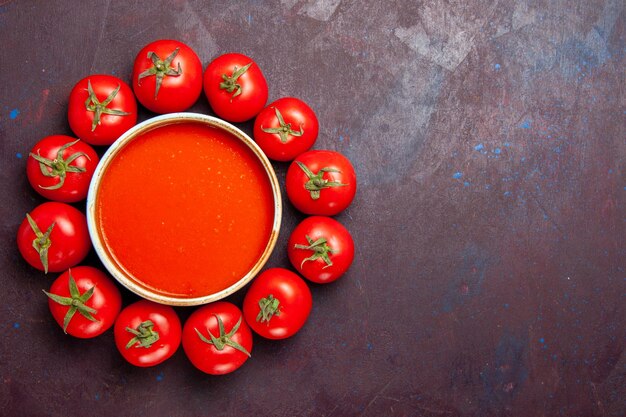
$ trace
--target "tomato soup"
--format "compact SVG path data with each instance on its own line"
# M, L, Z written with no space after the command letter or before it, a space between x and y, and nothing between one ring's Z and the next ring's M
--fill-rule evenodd
M176 298L195 298L217 293L235 285L258 264L265 253L273 247L272 237L275 220L275 197L268 169L246 143L223 128L192 121L160 125L140 133L118 150L101 173L93 206L94 216L102 246L110 259L135 284L159 295Z

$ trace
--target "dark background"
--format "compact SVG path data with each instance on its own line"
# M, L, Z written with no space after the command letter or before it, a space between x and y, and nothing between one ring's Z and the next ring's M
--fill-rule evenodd
M416 1L300 0L228 2L204 1L0 1L0 168L1 269L0 416L356 416L622 416L626 408L624 341L626 182L624 175L626 102L624 62L625 40L624 1L540 1L526 0ZM231 50L253 56L267 76L271 100L290 95L305 99L318 114L322 131L314 148L339 150L351 159L359 176L359 191L352 206L336 218L350 229L357 246L355 264L341 280L328 286L311 286L315 305L306 327L292 339L276 342L256 338L252 359L234 374L213 378L194 369L181 350L169 361L152 369L132 368L116 352L111 331L91 341L66 337L51 317L41 288L48 288L55 275L45 276L22 261L15 244L15 233L26 212L43 202L25 180L25 161L32 146L45 135L71 134L66 117L68 95L75 82L92 73L110 73L129 81L134 56L147 42L170 37L191 45L204 63ZM285 201L283 229L269 266L287 266L286 238L302 217ZM204 96L190 111L212 114ZM275 164L282 183L287 165ZM183 320L193 310L179 308ZM124 290L125 304L136 299ZM241 304L241 292L228 300ZM99 265L93 253L87 263ZM251 123L238 125L251 133ZM141 119L153 116L144 109Z

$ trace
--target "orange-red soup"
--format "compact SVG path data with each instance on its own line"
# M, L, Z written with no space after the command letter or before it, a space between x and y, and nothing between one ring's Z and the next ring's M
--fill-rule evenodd
M104 171L95 204L97 221L106 250L114 260L137 284L167 296L192 298L212 294L228 288L246 275L260 259L269 242L274 218L274 201L269 177L260 161L244 143L225 131L198 123L187 123L162 126L142 134L123 147Z

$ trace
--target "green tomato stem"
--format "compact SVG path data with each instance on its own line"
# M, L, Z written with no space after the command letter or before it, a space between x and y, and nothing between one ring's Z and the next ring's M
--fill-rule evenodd
M146 56L152 61L153 65L148 69L138 75L137 84L140 85L141 79L153 75L156 77L156 86L154 95L154 99L156 100L164 78L167 76L172 76L177 77L182 75L182 69L179 61L177 68L172 68L171 64L173 60L177 55L180 49L178 46L165 60L161 60L157 54L151 51Z
M219 89L225 89L229 93L235 93L231 96L231 100L236 97L242 93L242 86L237 82L239 77L243 75L249 68L252 64L252 61L250 63L240 68L234 67L233 73L229 76L225 74L222 74L222 81L219 85Z
M122 85L118 84L117 88L112 91L102 103L100 103L92 87L90 80L88 80L88 97L85 103L86 110L95 113L93 118L91 132L95 131L96 127L101 124L101 115L105 114L121 116L125 116L130 115L130 113L114 109L109 109L107 106L111 103L118 93Z
M36 250L40 257L40 261L41 261L44 268L44 273L47 274L48 270L48 252L49 248L52 244L50 237L52 231L56 223L55 221L49 226L45 233L42 233L38 226L32 217L27 212L26 217L30 227L34 232L36 237L32 242L32 247Z
M230 332L226 333L224 326L224 324L219 315L215 315L218 322L219 332L219 336L215 338L208 328L206 329L210 338L208 339L196 328L194 328L199 338L205 343L213 345L218 351L222 351L227 346L229 346L240 351L250 357L251 355L245 348L238 343L232 340L232 336L237 332L242 322L243 316L240 317L238 321L233 327Z
M42 290L50 299L59 304L70 307L64 318L63 326L63 330L67 335L67 328L71 320L77 312L87 319L94 322L99 321L92 315L97 313L98 311L86 305L86 303L92 296L95 290L95 286L92 287L84 293L81 294L71 273L71 269L68 270L69 276L69 287L70 297L65 297Z
M274 298L271 293L267 298L261 298L258 302L259 308L260 306L260 311L256 317L256 321L262 323L266 322L268 326L271 319L275 316L279 316L280 314L279 306L280 302L278 299Z
M333 173L341 173L341 171L335 168L325 167L320 169L317 174L313 173L305 164L299 161L296 161L297 165L301 168L308 178L308 181L304 185L306 190L310 192L310 195L313 200L319 199L321 190L328 188L345 186L349 185L336 181L331 181L323 178L324 173L330 172Z
M275 113L277 118L279 122L279 127L275 128L266 128L260 127L263 132L274 134L278 134L282 143L286 143L289 135L296 137L301 137L304 133L303 127L301 125L299 131L294 131L291 127L291 123L285 123L284 119L278 108L274 107Z
M316 261L317 259L321 259L327 264L322 268L324 269L334 265L329 255L339 253L330 247L327 243L326 238L320 238L314 241L310 236L306 235L306 238L309 245L295 244L294 249L309 250L315 252L310 256L303 260L300 266L301 268L308 261Z
M126 344L126 350L137 344L137 348L141 347L146 348L151 347L154 343L158 341L160 337L158 332L153 329L154 324L151 320L146 320L139 324L137 328L135 329L127 327L124 329L129 332L135 336Z
M41 156L38 149L37 154L31 153L28 155L38 161L40 170L43 176L51 178L58 177L60 182L52 186L46 187L39 185L40 188L48 190L53 190L61 188L64 184L67 173L82 173L86 172L85 168L69 165L79 157L84 157L90 160L89 156L82 152L76 152L72 154L66 159L64 153L68 148L80 141L78 140L67 143L60 147L54 160L52 160Z

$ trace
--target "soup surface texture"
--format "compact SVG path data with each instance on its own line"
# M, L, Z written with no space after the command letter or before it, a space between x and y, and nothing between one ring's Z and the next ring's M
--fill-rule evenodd
M261 163L250 149L236 137L221 129L193 122L186 122L161 126L141 134L123 147L104 171L95 203L97 221L105 249L119 266L139 285L163 295L186 298L200 297L224 290L244 277L260 258L269 243L274 217L274 204L270 180Z

